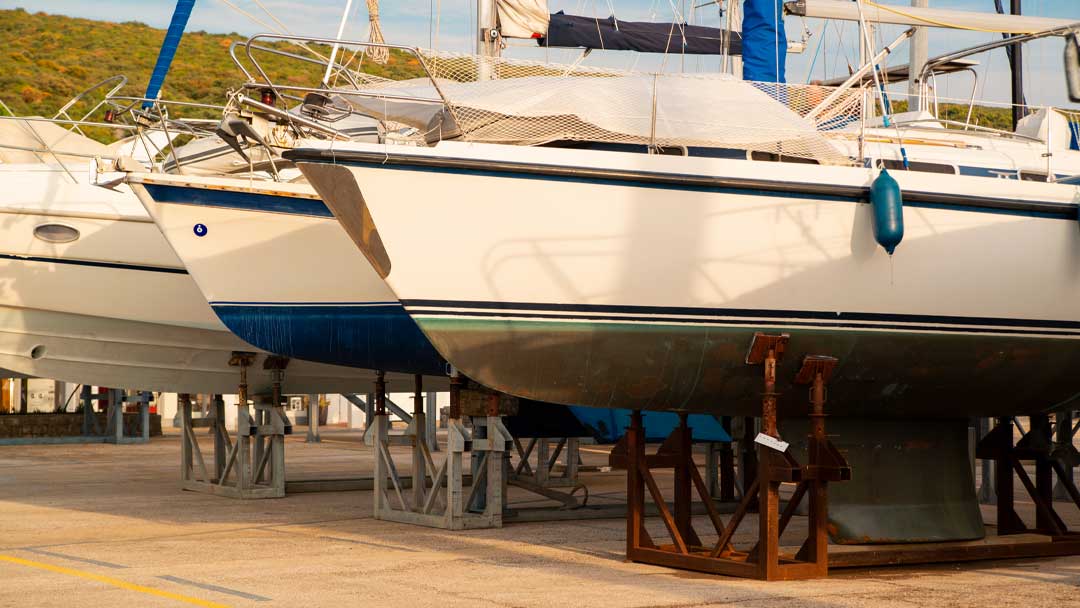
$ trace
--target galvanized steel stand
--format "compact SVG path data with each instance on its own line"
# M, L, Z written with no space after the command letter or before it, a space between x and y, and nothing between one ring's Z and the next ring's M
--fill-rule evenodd
M189 395L180 394L178 405L181 411L181 489L243 499L285 497L284 437L292 430L283 411L281 385L288 359L269 357L263 366L272 370L274 380L272 396L255 396L253 417L248 402L247 369L254 361L255 354L235 352L229 364L240 368L236 441L231 440L225 428L224 407L219 398L214 401L214 416L197 422L192 419L192 404ZM209 427L214 440L212 469L208 469L195 433L197 427Z
M810 464L801 467L786 450L770 446L778 445L775 384L777 359L782 355L789 336L756 334L747 358L747 364L764 364L765 389L762 402L762 425L764 438L758 436L758 471L729 522L725 526L694 463L691 448L692 437L685 413L680 413L680 424L654 455L646 455L641 414L635 410L627 434L626 466L628 474L627 558L632 561L726 575L767 580L800 579L826 576L828 568L826 482L850 478L850 468L824 435L824 387L837 360L826 357L807 358L798 379L813 383L813 431L810 438ZM781 555L779 539L805 493L810 492L810 534L796 555ZM713 547L703 546L691 523L692 486L696 489L719 539ZM759 539L749 551L737 551L730 542L754 502L759 505ZM664 546L654 542L644 526L645 488L649 491L673 543ZM674 509L670 511L651 472L656 468L675 469ZM798 482L795 496L781 515L779 508L779 483Z
M320 424L321 406L321 396L317 394L310 394L308 397L308 428L305 443L317 443L321 442L321 436L319 428Z
M524 448L519 438L514 438L513 443L518 456L518 461L509 474L509 484L560 503L559 509L570 509L584 506L588 500L588 489L577 479L580 463L580 440L576 437L564 437L560 438L531 438ZM559 458L565 451L565 466L561 472L557 471L556 466ZM529 460L535 455L535 465Z
M484 420L486 437L473 439L463 423L460 402L464 379L456 374L450 378L450 418L448 426L446 455L443 463L436 468L426 436L427 427L422 410L418 408L405 435L396 437L390 435L383 376L380 371L376 383L373 440L376 458L374 488L374 518L452 530L501 527L504 502L503 485L503 455L506 443L512 437L503 425L495 401ZM389 448L398 443L411 446L413 453L412 494L407 496ZM473 459L477 464L469 495L464 492L464 455L471 445ZM471 512L467 506L476 503L478 491L483 491L483 511Z

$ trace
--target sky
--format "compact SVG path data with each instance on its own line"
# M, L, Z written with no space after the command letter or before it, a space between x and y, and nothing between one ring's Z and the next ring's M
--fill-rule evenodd
M188 31L249 34L272 31L332 38L347 0L197 0ZM382 29L388 42L467 52L473 47L476 0L385 0L379 4ZM854 24L828 23L818 20L787 17L788 40L806 40L807 51L789 55L787 66L789 83L846 75L857 59L857 30ZM603 18L613 13L623 20L670 21L677 14L697 25L719 25L718 5L709 0L549 0L549 10ZM16 8L112 21L138 21L157 27L167 27L175 3L168 0L0 0L0 8ZM1028 104L1078 107L1067 102L1062 71L1062 42L1059 37L1026 45L1024 61ZM1005 103L1009 98L1009 66L1003 51L979 56L977 99ZM929 28L930 56L996 39L992 34ZM660 56L598 51L581 63L641 69L659 69L664 59ZM1024 14L1080 19L1080 0L1024 0ZM511 57L570 62L580 60L580 50L538 50L531 41L514 41L504 54ZM965 100L971 96L974 82L971 74L958 74L938 81L938 97ZM366 40L369 31L365 1L354 0L344 38ZM994 0L929 0L932 7L994 12ZM690 57L676 62L668 58L666 70L717 71L718 59ZM892 41L904 28L886 26L879 28L876 43L878 49ZM907 64L908 54L906 44L890 57L888 64ZM878 0L887 4L909 5L905 0ZM280 23L273 21L262 8L274 15Z

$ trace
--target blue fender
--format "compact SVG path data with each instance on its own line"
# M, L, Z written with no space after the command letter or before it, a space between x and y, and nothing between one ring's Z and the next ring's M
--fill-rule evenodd
M870 190L870 201L873 211L872 215L874 236L877 243L891 256L904 237L903 204L902 192L898 183L884 168L879 175L872 184Z

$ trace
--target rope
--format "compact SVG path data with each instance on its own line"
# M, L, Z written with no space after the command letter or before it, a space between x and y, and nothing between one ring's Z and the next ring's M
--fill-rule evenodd
M285 24L280 20L268 9L258 0L254 0L255 4L265 13L276 23L277 23L281 30L288 34L292 34L291 33Z
M380 44L385 43L379 19L379 9L378 0L367 0L367 6L369 14L369 42ZM371 47L369 53L372 61L381 64L386 64L389 59L389 49L382 47Z

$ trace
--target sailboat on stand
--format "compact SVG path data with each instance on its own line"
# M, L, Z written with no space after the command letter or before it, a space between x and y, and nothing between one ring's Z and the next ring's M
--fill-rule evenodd
M469 377L507 394L560 403L742 415L761 413L761 361L777 365L765 393L799 395L795 382L810 356L833 358L828 404L831 430L840 430L856 472L846 511L833 509L835 540L885 542L979 538L983 531L966 451L967 417L1037 414L1071 406L1080 390L1070 371L1080 360L1080 318L1071 304L1080 293L1076 279L1077 155L1056 110L1046 110L1023 132L953 131L937 119L894 124L886 104L875 120L852 85L830 92L783 84L781 64L756 83L706 75L589 73L574 66L561 71L485 56L428 65L432 82L339 93L388 125L425 123L429 140L417 145L312 142L288 153L440 354ZM771 27L769 57L783 57L773 5L749 1L742 40L745 59L749 28ZM1058 25L1011 42L1065 35L1071 74L1079 70L1074 27ZM806 402L794 397L772 401L788 428L807 415ZM876 492L889 473L923 489L906 495ZM873 446L901 444L887 473ZM936 463L942 476L923 485L926 463ZM923 442L904 442L913 424L922 429ZM475 83L461 79L462 65L474 67ZM876 57L852 82L878 70ZM1016 29L1023 17L997 19ZM595 102L574 107L583 91ZM937 155L946 145L952 162Z
M230 362L236 353L250 353L249 387L253 393L269 391L277 368L285 365L284 387L293 393L350 392L367 389L376 376L372 371L283 358L239 340L212 312L191 277L127 185L109 182L107 189L94 184L87 172L88 162L97 168L124 156L127 169L144 168L160 160L161 152L184 126L181 120L160 121L143 113L140 126L119 123L120 116L156 99L193 3L180 1L145 97L134 102L117 94L127 81L119 76L98 83L73 98L53 117L4 118L0 123L0 180L7 195L0 205L6 237L0 248L0 366L24 374L89 385L129 387L144 390L201 393L233 393L241 374ZM87 127L120 129L131 136L107 146L84 136L80 130ZM69 117L78 102L89 103L103 90L105 96L79 119ZM412 376L391 375L387 380L394 388L412 387ZM104 109L108 123L90 120ZM194 160L185 166L196 171L200 161Z

